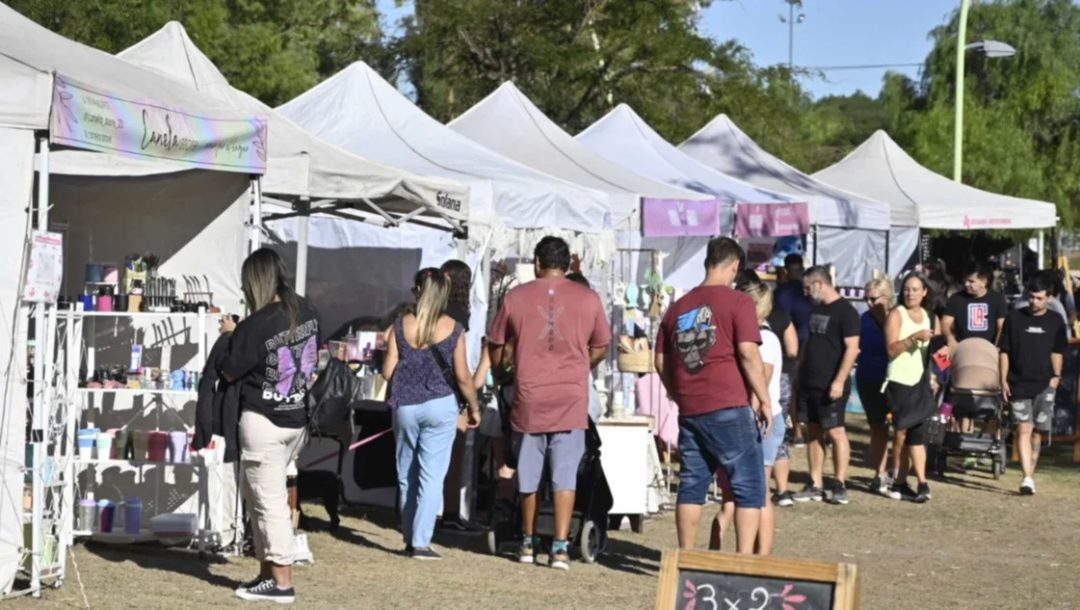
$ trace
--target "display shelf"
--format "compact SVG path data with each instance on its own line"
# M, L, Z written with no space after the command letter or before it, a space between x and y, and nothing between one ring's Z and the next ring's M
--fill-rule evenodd
M117 388L113 389L97 388L78 388L77 391L82 394L94 395L117 394L128 394L161 395L179 395L191 397L198 397L198 392L194 390L169 390L147 389Z
M178 317L192 318L216 316L220 316L220 313L202 312L204 313L194 312L122 312L116 311L110 312L88 311L82 311L76 310L70 313L82 317L147 318L155 318Z
M148 529L143 529L137 534L131 534L124 532L99 532L87 530L77 530L72 532L72 537L85 538L90 538L95 541L118 544L156 541L161 539Z
M204 465L200 462L175 462L140 459L121 459L111 458L107 459L89 458L76 458L75 464L94 465L117 466L125 465L136 466L183 466L200 467Z

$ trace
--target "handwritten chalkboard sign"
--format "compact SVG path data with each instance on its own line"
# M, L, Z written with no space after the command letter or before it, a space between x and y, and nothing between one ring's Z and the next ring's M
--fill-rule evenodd
M663 554L656 610L853 610L858 608L858 576L855 565L824 563L790 559L741 556L702 551L668 551Z

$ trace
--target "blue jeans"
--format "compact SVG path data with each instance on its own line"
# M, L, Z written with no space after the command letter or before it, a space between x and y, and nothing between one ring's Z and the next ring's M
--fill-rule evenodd
M452 448L456 433L458 406L455 396L451 395L416 405L401 406L393 410L393 426L396 443L396 458L403 537L406 544L416 548L430 548L437 514L443 499L443 485L449 466Z
M722 466L728 477L737 508L761 508L765 506L766 490L763 463L762 439L751 408L745 406L722 409L701 415L679 418L679 447L681 463L678 504L704 504L713 473Z

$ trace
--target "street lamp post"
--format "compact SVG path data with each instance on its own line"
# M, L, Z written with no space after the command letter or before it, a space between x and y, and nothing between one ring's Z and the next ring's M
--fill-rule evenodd
M970 0L962 0L959 18L957 49L956 84L956 102L954 132L954 159L953 178L957 183L962 181L963 114L964 102L964 80L966 51L971 50L978 50L989 58L1002 58L1014 55L1016 51L1012 46L1000 41L988 40L970 44L966 44L966 29Z
M786 18L782 15L779 16L780 21L788 25L789 33L788 63L789 71L793 76L793 59L794 29L796 24L800 24L804 22L807 17L801 12L796 16L795 12L796 8L802 9L802 0L785 0L789 5L789 13Z

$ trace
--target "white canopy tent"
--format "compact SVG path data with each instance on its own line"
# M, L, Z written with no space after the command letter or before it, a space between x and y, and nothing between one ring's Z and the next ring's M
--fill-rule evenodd
M252 174L261 174L266 126L260 117L209 100L177 83L60 36L0 4L0 158L0 181L6 186L0 196L0 256L10 262L0 274L0 313L8 321L0 326L0 343L9 346L0 356L4 403L0 442L0 592L10 592L17 569L29 555L30 591L39 592L43 579L63 579L67 547L71 539L71 491L45 493L43 482L47 476L64 481L71 473L53 418L69 417L54 409L67 398L57 397L54 385L64 378L53 358L58 349L47 321L55 319L53 303L36 304L32 326L35 344L34 385L30 446L34 457L25 481L34 481L29 536L24 540L23 492L26 439L26 348L31 326L27 321L30 304L22 302L22 283L26 268L30 233L55 229L64 234L66 276L83 276L79 262L88 241L82 218L91 216L113 225L92 238L97 256L123 247L114 243L115 228L131 215L142 215L144 234L134 236L135 248L164 245L152 238L152 233L210 236L221 226L223 205L215 210L222 197L232 201L247 189ZM166 204L196 198L204 205L183 212L204 222L171 224ZM190 254L180 242L172 239L162 247L166 267ZM35 135L47 133L52 140L100 151L90 153L54 147L42 136L35 151ZM231 130L226 134L188 131L213 125ZM155 131L165 119L172 118L173 133ZM183 146L170 146L173 137L183 140ZM32 192L37 172L37 193Z
M574 138L593 152L639 175L682 189L694 191L723 201L734 209L735 204L748 203L763 204L792 203L804 200L754 186L711 169L680 151L661 137L626 104L621 104ZM634 237L623 245L631 249L657 249L669 254L664 263L664 276L669 283L680 288L689 288L700 281L702 271L703 251L709 237L649 238Z
M295 99L277 109L310 132L352 152L425 175L438 176L469 184L472 203L469 214L473 244L487 240L495 252L527 251L537 232L560 234L574 241L575 251L590 251L594 260L603 260L605 240L596 239L597 234L610 234L611 198L607 193L585 188L536 171L502 156L465 137L428 116L367 65L358 61Z
M819 180L890 204L893 229L890 250L890 274L896 275L918 247L918 229L972 230L987 229L1044 229L1056 226L1056 207L1051 203L992 193L953 181L920 165L883 131L879 130L844 159L813 175Z
M272 226L269 236L283 254L294 256L287 244L296 243L295 261L297 289L318 303L323 324L330 330L357 316L355 304L361 301L380 302L400 293L396 284L374 294L375 283L351 281L364 248L358 239L333 239L353 233L373 237L388 227L400 227L406 223L431 225L429 243L450 240L451 230L462 233L469 209L468 185L451 179L416 175L357 156L311 135L280 113L247 94L232 87L209 58L198 49L180 23L170 22L157 32L118 55L124 59L164 75L232 107L267 115L270 144L267 173L261 184L265 202L260 216ZM311 266L309 244L315 247L316 264ZM362 227L363 220L379 226Z
M887 266L886 244L890 220L888 204L834 187L811 177L767 152L746 134L726 114L721 114L680 145L679 150L718 171L756 185L804 199L810 204L810 219L816 230L808 237L812 263L831 263L836 267L839 284L846 286L859 286L869 278L874 270L885 271Z
M637 219L642 197L697 200L711 198L704 194L670 185L633 172L588 149L550 119L511 82L507 82L449 124L450 128L495 151L523 164L574 183L610 193L612 197L618 228L637 228Z

